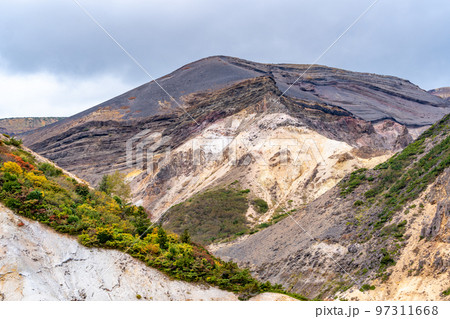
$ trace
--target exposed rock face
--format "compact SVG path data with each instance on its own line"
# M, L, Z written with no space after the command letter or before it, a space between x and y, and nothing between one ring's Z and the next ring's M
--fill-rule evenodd
M405 146L424 129L450 110L444 100L421 89L407 81L393 77L351 72L320 66L312 67L300 81L294 82L306 69L306 65L268 65L222 56L203 59L185 66L157 81L178 101L172 101L153 81L90 109L54 124L24 135L24 142L34 150L95 185L103 175L118 170L128 173L133 186L134 202L143 204L157 219L169 207L208 187L238 179L256 194L275 206L284 205L283 201L294 201L299 204L313 200L336 184L348 171L360 167L372 167L389 155ZM299 154L309 157L293 171L284 170L285 162L298 159ZM296 154L284 155L292 145L277 145L283 138L286 143L297 145ZM133 150L127 156L127 147Z
M0 133L11 135L15 135L27 132L56 122L64 118L60 117L28 117L24 118L12 118L0 119Z
M442 88L434 89L429 91L430 94L437 96L450 102L450 87L444 87Z
M4 207L0 205L0 293L4 300L137 300L137 295L141 295L142 300L237 300L237 296L232 293L215 288L173 280L124 253L112 250L88 248L82 246L73 238L59 234L36 222L31 222L23 218L18 217Z
M402 203L401 208L383 228L373 226L383 213L381 205L367 204L368 200L364 194L371 189L369 181L352 193L342 196L340 187L334 187L307 206L271 227L230 244L212 248L221 258L234 260L242 266L250 268L259 279L280 283L296 292L312 297L338 297L373 300L439 300L445 298L441 293L450 286L450 277L448 271L450 256L449 233L450 229L449 218L450 168L446 168L417 199ZM434 133L427 141L424 154L436 145L448 139L448 124L449 117L442 125L443 131ZM375 285L376 289L363 293L358 290L361 286L369 283ZM448 150L441 160L448 163ZM390 269L383 275L384 270L385 265L391 265ZM407 228L404 234L399 233L402 226ZM425 155L418 155L416 161Z

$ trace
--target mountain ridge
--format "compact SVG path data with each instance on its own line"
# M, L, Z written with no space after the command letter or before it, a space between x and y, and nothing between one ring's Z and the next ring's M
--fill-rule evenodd
M306 137L319 140L325 145L329 140L346 143L341 149L347 149L356 155L333 154L327 165L335 165L337 178L322 179L320 188L306 182L314 167L305 167L294 174L309 187L318 188L308 191L312 199L326 188L330 187L349 170L351 165L377 165L364 160L372 156L385 156L403 148L445 112L450 112L445 101L422 90L409 82L394 77L352 72L316 65L283 96L283 91L307 69L306 65L278 65L262 64L230 57L214 56L190 63L159 79L160 84L169 91L185 110L181 109L152 81L65 120L23 135L23 143L95 185L104 175L118 170L128 174L133 187L134 200L152 211L155 218L162 215L170 206L186 199L194 192L199 192L244 168L236 169L227 163L226 154L238 141L265 146L263 139L279 138L283 132L295 131L291 138L299 142ZM211 138L232 143L222 148L224 156L211 171L227 172L209 179L202 171L203 167L193 164L194 154L192 147L200 139L206 141ZM295 187L266 170L270 178L252 186L252 190L269 202L292 196ZM155 148L152 161L139 166L133 153L131 163L127 154L127 141L133 141L134 145L144 145L144 153L153 148L155 134L167 143ZM172 163L162 161L169 148L174 158ZM278 152L267 146L267 158L275 157ZM348 159L345 165L336 162L341 155ZM251 128L255 136L249 136L244 131ZM187 187L180 189L176 186L184 183ZM340 166L345 166L345 172L338 170ZM204 180L195 184L197 178ZM238 156L252 156L243 153ZM152 172L146 172L150 165Z
M450 240L448 219L449 213L450 175L449 130L450 116L447 115L423 134L413 143L384 163L371 170L362 169L355 171L313 202L273 226L230 244L215 247L211 247L216 254L251 269L258 278L283 284L298 293L303 293L309 297L338 297L365 300L373 298L392 298L405 300L418 299L448 299L442 293L450 284L450 279L445 272L448 261ZM363 294L357 291L365 285L377 287ZM424 282L433 287L425 289Z

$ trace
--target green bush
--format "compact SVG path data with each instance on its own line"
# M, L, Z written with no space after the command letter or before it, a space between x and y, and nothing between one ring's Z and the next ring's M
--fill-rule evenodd
M358 201L355 201L353 205L358 207L359 206L365 205L364 204L364 202L360 200L356 200Z
M257 212L261 213L262 214L267 212L269 208L269 207L266 201L260 198L257 198L252 201L253 206L256 208Z
M41 191L37 190L34 190L32 191L28 194L27 199L36 200L42 200L43 198L43 193Z
M345 197L346 195L351 193L360 185L366 180L366 177L365 172L368 170L365 168L361 168L351 173L348 179L344 181L339 184L341 189L340 195Z
M449 296L450 294L450 288L447 289L441 293L445 296Z
M375 286L373 285L365 284L361 286L360 291L362 292L370 290L375 290Z
M63 173L63 171L62 170L57 168L49 163L42 163L38 165L38 169L44 173L47 177L57 177L62 175Z
M9 140L3 142L5 143L3 144L10 145L17 147L21 147L22 143L23 143L21 139L17 139L13 137L10 137Z

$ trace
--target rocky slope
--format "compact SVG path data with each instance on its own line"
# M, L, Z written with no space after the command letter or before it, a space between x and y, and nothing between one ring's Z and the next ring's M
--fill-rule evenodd
M10 146L11 139L0 136L0 185L2 202L16 210L15 214L0 203L0 300L191 300L237 300L243 296L212 287L205 284L194 284L172 279L130 255L137 244L139 236L135 238L130 234L132 240L122 252L112 249L93 248L92 244L87 247L80 244L82 235L78 238L56 232L44 224L64 232L61 228L77 222L87 221L95 215L72 219L67 217L67 207L71 207L73 214L75 208L78 214L90 204L81 204L80 198L70 204L74 197L69 184L85 183L81 179L54 166L51 162L23 147ZM288 296L275 293L264 293L260 296L256 295L255 300L297 300ZM108 227L107 220L111 219L111 214L99 208L96 214L101 214L103 227ZM121 216L121 225L127 225L126 216ZM50 211L54 215L49 220L43 216ZM16 213L40 220L41 223L33 221ZM183 247L194 250L194 247L185 243ZM171 249L177 249L172 240ZM110 201L109 206L110 211L114 203ZM210 254L201 256L205 258L211 258ZM56 217L65 219L54 222ZM46 176L40 170L45 168ZM95 200L102 202L101 196ZM173 234L167 235L173 239Z
M441 87L443 88L439 88L428 91L433 95L437 96L448 101L450 101L450 87Z
M87 248L81 245L73 238L59 234L37 222L33 222L18 217L0 204L0 300L137 300L139 294L143 300L237 300L237 295L216 288L172 280L163 274L126 254L117 251L92 248Z
M450 214L450 133L449 128L450 116L446 116L403 151L373 170L358 170L311 203L278 223L264 230L230 244L215 247L215 253L223 258L231 259L249 268L261 279L280 283L294 291L312 297L369 300L449 300L442 293L450 287L450 277L448 271L450 256L450 225L448 221Z
M22 118L10 118L0 119L0 133L11 135L16 135L24 133L56 122L64 118L60 117L26 117Z
M312 67L301 81L294 82L306 69L306 65L269 65L222 56L207 58L187 65L162 78L157 81L178 101L171 100L153 81L81 113L49 126L24 135L24 142L33 149L94 184L105 174L118 170L128 173L133 186L135 202L144 204L157 219L171 206L211 187L238 180L254 194L270 203L271 209L265 218L269 218L276 208L289 200L299 204L309 202L332 187L347 173L357 167L372 167L413 140L420 132L450 110L444 100L421 89L407 81L393 77L351 72L320 66ZM287 170L284 164L291 159L299 162L292 171ZM292 84L291 89L283 93Z

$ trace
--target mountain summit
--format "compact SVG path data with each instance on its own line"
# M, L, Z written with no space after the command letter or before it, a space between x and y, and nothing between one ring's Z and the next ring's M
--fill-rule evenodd
M78 114L23 135L24 144L92 183L97 184L104 175L118 170L127 173L133 188L134 200L152 211L154 218L158 218L170 207L187 199L194 194L237 179L256 196L268 202L270 215L284 201L291 200L296 204L309 202L333 186L347 173L355 168L372 167L404 147L434 122L450 111L448 101L421 89L408 81L389 76L352 72L328 67L286 64L262 64L225 56L215 56L193 62L157 80L150 82ZM292 160L308 150L308 159L286 171L283 161ZM282 146L267 142L281 139L290 139L296 149L287 150ZM127 154L128 147L133 147L133 154ZM159 86L160 84L174 99L168 96Z

